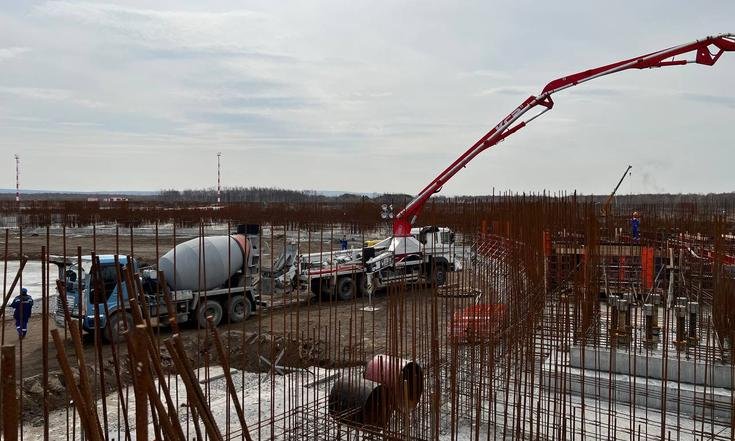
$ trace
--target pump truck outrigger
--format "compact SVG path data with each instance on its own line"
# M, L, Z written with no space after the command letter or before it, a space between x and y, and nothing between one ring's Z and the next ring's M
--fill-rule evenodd
M393 238L386 250L367 261L367 285L371 287L376 274L396 266L397 259L408 251L420 248L416 239L411 236L411 229L427 200L434 194L440 192L444 184L481 152L497 144L524 127L535 119L553 108L554 103L551 98L553 94L593 79L630 69L645 69L684 65L692 63L713 66L725 51L735 51L735 34L721 34L651 53L565 76L549 82L538 96L530 96L466 151L416 195L393 220ZM524 114L539 105L544 109L530 118L513 126ZM679 59L675 58L687 54L694 54L694 60Z
M95 316L102 335L109 341L120 341L125 322L133 323L124 271L129 265L141 287L152 323L170 324L169 310L163 294L168 295L177 323L192 322L201 327L207 327L207 317L211 316L215 327L226 319L231 323L239 322L249 317L257 307L259 298L255 289L260 257L257 237L259 230L257 224L237 227L237 232L226 236L199 237L179 244L160 258L157 267L140 267L138 261L133 257L108 255L89 256L73 259L54 256L49 260L58 267L59 277L57 283L59 294L65 296L66 302L59 301L53 318L60 327L65 325L64 302L73 320L78 319L83 330L92 333L95 329ZM166 286L160 285L159 270L165 277ZM201 271L199 262L205 262L206 271Z

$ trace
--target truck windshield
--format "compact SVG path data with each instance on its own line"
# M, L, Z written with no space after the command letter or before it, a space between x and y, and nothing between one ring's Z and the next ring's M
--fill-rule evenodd
M100 270L101 276L101 282L99 283L94 279L92 285L92 292L98 286L102 286L104 290L103 295L99 296L94 293L91 297L91 301L95 303L106 303L115 290L117 283L117 271L115 265L109 265L105 266L102 266Z
M444 231L440 233L441 235L441 243L444 244L450 244L451 242L451 233L447 231Z

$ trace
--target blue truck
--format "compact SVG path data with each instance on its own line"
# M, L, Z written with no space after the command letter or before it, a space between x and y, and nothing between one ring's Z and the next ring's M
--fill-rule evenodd
M123 269L130 265L142 288L153 325L168 325L170 319L158 276L159 270L165 275L167 288L176 316L176 323L190 322L200 327L207 327L207 317L211 316L215 326L223 322L236 323L248 318L259 304L255 288L260 262L257 235L259 230L257 226L239 226L237 232L230 235L193 238L178 245L160 258L157 266L141 267L137 259L124 256L98 255L99 270L93 268L92 256L73 258L54 256L49 261L58 267L58 278L64 288L59 294L65 295L67 306L73 320L79 320L84 331L94 333L96 321L107 341L121 341L124 322L133 323ZM63 303L59 300L54 315L56 325L65 326ZM104 293L100 296L94 291L103 287ZM95 321L95 310L99 314Z

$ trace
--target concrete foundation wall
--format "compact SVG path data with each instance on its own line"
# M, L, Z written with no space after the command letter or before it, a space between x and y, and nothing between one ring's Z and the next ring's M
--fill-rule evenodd
M603 371L652 379L663 380L664 360L660 352L639 353L634 356L627 351L623 350L600 349L589 347L584 348L584 363L582 363L582 347L577 346L570 349L570 365L574 368ZM680 360L675 354L670 353L666 363L667 380L671 381L729 389L733 389L733 369L731 365L713 364L706 366L703 361L685 360L683 353ZM611 356L613 362L611 366Z
M635 403L635 405L652 409L662 410L664 401L668 411L694 416L704 419L712 419L729 424L733 411L731 402L732 396L730 390L683 383L667 382L665 389L662 381L621 374L610 375L606 372L568 368L566 376L566 388L570 393L581 395L583 390L585 396L605 401L610 400L619 403ZM543 365L543 380L548 388L561 388L565 375L553 373L553 366L548 362ZM663 396L664 389L666 393L665 401Z

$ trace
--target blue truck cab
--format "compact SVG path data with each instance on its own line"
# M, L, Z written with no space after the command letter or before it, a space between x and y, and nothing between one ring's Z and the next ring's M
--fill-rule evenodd
M94 281L92 275L92 256L82 256L80 265L79 259L66 259L53 257L49 260L58 267L58 280L63 282L66 303L72 320L78 320L83 331L93 333L95 329L95 312L103 338L109 341L120 341L123 337L123 331L133 323L125 277L126 266L131 265L136 278L135 284L140 280L152 325L169 324L168 308L163 298L153 269L140 268L137 261L124 256L98 255L101 281ZM198 299L191 290L170 291L170 299L173 304L177 323L189 320L191 313L190 309ZM58 327L66 327L63 301L59 298L54 314L54 320ZM99 295L94 291L99 286L104 292ZM100 302L95 305L95 298Z
M79 266L80 260L69 258L65 259L56 257L49 261L58 267L58 280L63 282L67 305L71 317L80 321L84 331L91 332L95 329L95 297L101 301L97 305L99 313L98 319L100 328L105 329L107 324L107 312L111 316L126 308L128 301L128 295L124 280L124 271L129 262L126 256L99 255L100 272L102 280L99 285L103 287L104 293L99 297L95 295L95 288L92 284L92 261L91 256L83 256ZM60 298L53 316L57 326L65 327L63 304ZM136 259L130 259L134 272L138 272L138 265ZM121 295L123 304L119 305ZM118 264L120 269L120 277L118 273ZM118 277L123 278L119 284Z

